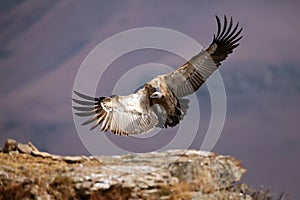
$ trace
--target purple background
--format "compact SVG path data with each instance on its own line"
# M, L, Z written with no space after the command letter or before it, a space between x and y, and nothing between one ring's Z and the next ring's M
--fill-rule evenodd
M275 192L288 192L292 199L299 199L300 195L296 194L300 184L299 162L300 144L299 128L300 114L299 104L300 100L300 70L298 62L300 43L300 2L294 1L246 1L242 2L234 1L113 1L20 1L0 1L0 93L0 142L2 146L6 138L14 138L21 142L32 141L38 148L53 153L75 155L88 153L76 133L72 115L71 98L74 79L81 63L87 55L98 43L115 34L133 28L149 26L170 28L186 34L205 46L209 45L216 30L214 14L232 16L244 27L242 43L220 68L226 89L228 107L225 125L221 137L213 151L219 153L232 155L240 159L248 171L242 181L256 187L262 185L269 187ZM138 64L154 62L176 67L184 61L169 53L153 50L141 50L122 57L113 64L110 74L119 68L127 69ZM210 103L206 85L198 93L203 124L191 148L197 148L210 118ZM101 85L96 94L109 96L115 81L107 82Z

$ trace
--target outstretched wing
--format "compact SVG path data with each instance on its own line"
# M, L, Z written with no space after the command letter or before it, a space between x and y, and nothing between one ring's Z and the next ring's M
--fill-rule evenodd
M208 48L203 50L197 55L195 56L186 63L174 71L168 74L162 76L169 88L174 92L176 96L180 97L189 95L198 90L199 88L207 79L220 65L221 61L225 60L228 55L239 45L239 41L242 37L240 34L243 28L239 28L239 22L233 28L233 21L231 17L229 25L227 23L227 19L224 15L224 20L223 29L220 20L216 15L217 24L218 28L217 33L214 37L212 42Z
M101 130L104 131L110 130L112 133L122 135L132 135L144 133L148 132L155 128L158 123L158 119L155 113L151 110L149 101L143 88L136 93L126 96L122 96L104 97L96 98L85 95L75 91L73 92L78 96L85 100L72 99L75 103L81 106L73 106L74 110L81 111L74 114L81 117L92 116L81 125L86 125L95 122L91 129L91 130L95 128L101 124Z

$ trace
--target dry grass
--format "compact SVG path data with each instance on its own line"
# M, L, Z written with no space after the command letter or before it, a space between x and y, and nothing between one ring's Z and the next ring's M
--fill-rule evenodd
M284 193L280 193L282 194L276 195L271 193L270 189L261 187L258 189L252 189L249 193L249 194L253 199L254 200L286 200L288 197L289 196Z
M0 153L0 172L5 175L0 176L0 200L13 199L35 199L33 191L37 188L33 188L38 186L37 193L41 192L46 191L52 195L57 199L72 199L73 195L73 186L70 178L63 176L57 175L68 171L71 168L75 167L80 164L68 164L63 161L55 160L50 158L34 157L30 155L17 153ZM82 164L85 166L97 166L100 164L95 161L89 161ZM17 181L21 178L28 180L29 181Z
M56 198L54 199L61 200L70 200L75 198L75 191L73 186L73 182L71 178L67 176L63 176L59 175L55 177L55 179L49 184L48 193L52 196Z
M159 190L158 196L168 196L170 200L188 200L191 198L189 192L191 191L195 191L195 187L188 183L184 182L179 182L178 184L170 186L168 185L161 185L160 188L160 192Z
M20 183L15 183L7 184L3 183L5 184L1 187L0 188L0 199L6 200L23 199L32 199L32 195L30 191L30 187L29 187L24 184Z
M131 194L131 189L129 188L124 188L120 185L115 185L106 190L96 191L95 192L91 194L90 200L115 200L113 199L120 200L126 200L130 198Z

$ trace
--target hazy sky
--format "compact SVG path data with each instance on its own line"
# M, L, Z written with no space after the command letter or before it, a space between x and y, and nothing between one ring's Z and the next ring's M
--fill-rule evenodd
M205 46L209 45L216 30L215 15L228 15L239 21L243 29L243 38L239 47L222 65L220 70L226 90L227 102L227 112L225 124L222 134L213 152L233 155L242 161L248 172L243 181L255 186L266 185L276 192L284 191L291 194L291 199L299 199L297 192L300 180L299 165L300 142L299 129L300 111L299 107L300 97L300 70L298 62L300 42L300 3L295 1L177 1L87 1L0 1L0 94L0 143L3 144L6 138L13 138L23 142L31 141L41 149L58 154L88 154L76 131L72 114L72 91L77 71L85 58L96 45L113 35L126 30L142 27L163 27L182 32ZM125 72L135 66L147 63L159 63L174 67L181 65L184 60L170 53L148 49L129 53L117 59L105 73L105 77L99 82L97 95L110 95L116 81L115 73ZM201 111L201 127L191 148L198 148L210 119L210 99L205 85L197 94ZM153 144L144 139L131 140L113 136L108 136L119 145L130 150L139 151L150 151ZM172 139L176 127L149 140L159 146Z

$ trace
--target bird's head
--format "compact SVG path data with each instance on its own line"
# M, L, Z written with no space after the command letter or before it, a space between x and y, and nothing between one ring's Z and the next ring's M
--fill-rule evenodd
M163 96L161 92L156 91L156 92L153 93L150 97L150 98L154 99L158 99L162 97Z
M150 98L154 99L158 99L162 98L163 95L160 87L159 86L155 88L154 87L154 91L150 97Z

